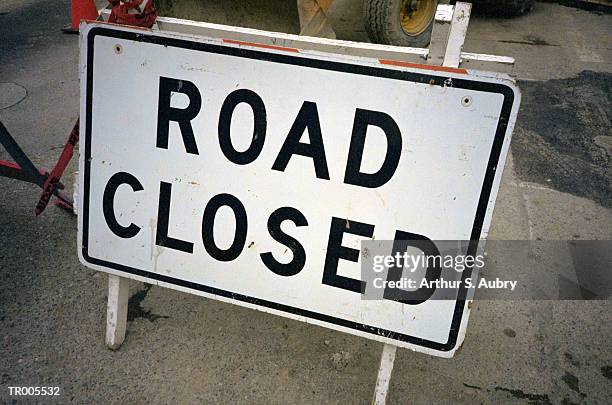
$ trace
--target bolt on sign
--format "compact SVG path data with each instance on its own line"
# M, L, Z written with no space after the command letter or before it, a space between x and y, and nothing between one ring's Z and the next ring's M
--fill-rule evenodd
M463 340L468 314L469 291L462 290L455 300L427 300L417 303L390 299L362 300L363 282L360 278L360 241L406 238L437 240L478 240L486 237L518 107L519 91L508 77L494 74L337 55L97 24L83 25L81 51L81 134L79 185L79 251L81 263L95 269L216 299L436 355L451 357Z

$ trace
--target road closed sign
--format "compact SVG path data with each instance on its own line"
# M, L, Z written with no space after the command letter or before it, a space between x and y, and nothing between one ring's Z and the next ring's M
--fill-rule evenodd
M225 40L139 30L101 24L86 24L81 33L81 133L79 186L79 253L82 264L102 271L213 298L439 356L451 357L463 340L469 309L470 290L460 287L456 297L431 299L435 286L425 289L420 299L364 299L365 283L362 266L368 254L364 241L422 241L412 247L436 247L436 241L471 240L470 248L486 237L518 107L519 92L509 78L470 71L350 57ZM430 282L440 274L425 269ZM460 277L470 277L469 267Z

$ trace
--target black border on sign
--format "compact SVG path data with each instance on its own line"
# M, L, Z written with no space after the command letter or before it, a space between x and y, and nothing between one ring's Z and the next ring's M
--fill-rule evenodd
M95 258L88 255L91 141L93 90L94 42L96 35L212 53L227 55L235 57L261 60L273 63L296 65L309 68L336 71L351 74L370 76L442 86L449 77L444 76L444 72L427 74L403 71L375 66L366 66L334 61L313 59L293 55L199 42L151 35L147 33L123 31L107 27L94 27L87 34L87 60L84 177L84 189L82 251L83 258L89 263L179 286L296 315L301 316L379 336L445 352L453 349L457 341L466 299L467 290L464 286L459 291L447 342L443 343L424 339L307 310L260 299L143 270ZM482 228L514 100L513 88L503 84L477 81L451 77L453 87L491 93L503 94L504 98L494 140L485 175L470 238L468 254L475 254ZM471 275L471 268L463 271L463 280Z

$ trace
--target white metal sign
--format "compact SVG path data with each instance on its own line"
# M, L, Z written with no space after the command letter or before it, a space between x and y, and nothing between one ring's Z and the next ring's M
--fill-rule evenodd
M82 95L79 188L79 250L82 263L96 269L241 305L441 356L451 357L463 339L468 313L466 290L455 300L426 301L417 305L387 300L370 301L361 299L360 241L364 239L393 239L399 230L434 240L479 240L486 236L518 106L518 91L509 79L458 69L422 66L275 47L93 24L82 29L81 68Z

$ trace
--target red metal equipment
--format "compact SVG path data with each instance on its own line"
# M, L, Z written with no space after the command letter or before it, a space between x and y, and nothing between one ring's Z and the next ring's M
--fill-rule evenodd
M73 155L74 149L79 139L79 120L77 119L59 158L50 174L44 170L37 168L20 147L4 125L0 121L0 142L15 161L15 162L0 160L0 176L7 177L36 184L43 190L35 209L35 214L40 215L45 209L52 197L56 196L56 205L73 212L73 202L71 197L62 191L64 187L60 180ZM109 22L126 25L150 28L155 24L157 13L151 0L134 0L130 1L108 0L112 8ZM65 32L78 32L78 24L83 19L94 20L98 18L98 13L93 0L71 0L72 22L71 26Z
M43 193L39 202L36 207L35 213L38 215L43 212L51 196L55 196L61 203L59 205L72 211L73 206L72 197L61 191L64 187L60 181L61 176L72 154L73 144L69 151L70 156L65 156L70 140L62 152L62 156L50 174L43 170L37 168L20 147L8 131L4 125L0 121L0 142L11 156L12 156L16 163L0 160L0 176L8 177L33 183L37 185L43 189ZM76 136L78 140L78 125L77 128ZM72 133L70 139L73 139Z
M112 8L108 22L132 26L151 28L154 24L158 15L153 5L152 0L134 0L130 1L108 0Z

